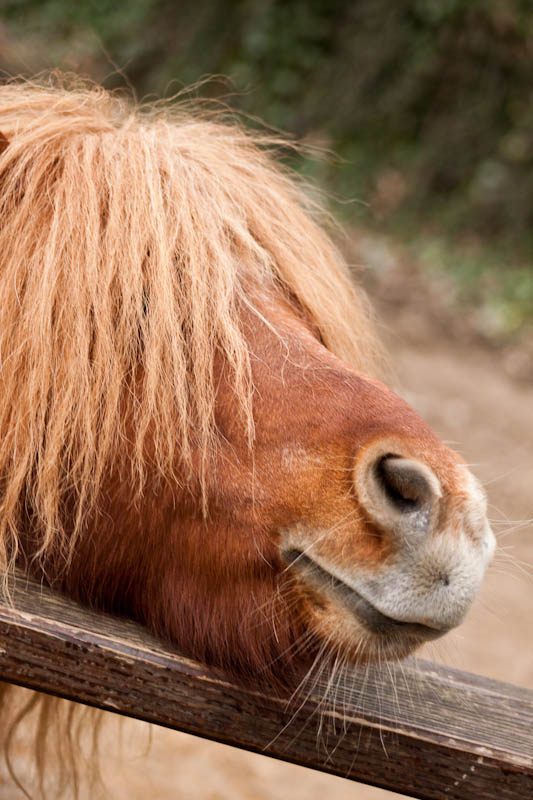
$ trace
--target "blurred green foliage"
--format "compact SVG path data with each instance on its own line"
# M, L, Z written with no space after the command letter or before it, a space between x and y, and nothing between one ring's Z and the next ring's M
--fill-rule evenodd
M0 19L6 29L0 66L12 72L33 72L52 65L84 71L112 86L125 82L114 66L122 68L140 96L170 94L208 74L228 75L235 90L231 104L276 126L334 150L342 159L299 165L341 196L366 201L345 206L345 212L415 238L421 231L434 242L445 234L464 252L452 267L469 291L501 298L512 328L533 315L533 272L528 264L533 254L533 7L531 0L198 0L194 3L171 0L47 0L0 0ZM12 43L26 43L22 61ZM215 83L206 86L205 92L228 91Z

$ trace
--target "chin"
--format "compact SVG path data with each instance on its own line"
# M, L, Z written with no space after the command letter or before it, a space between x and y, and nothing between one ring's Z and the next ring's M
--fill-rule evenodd
M372 623L357 615L333 600L321 598L314 598L305 605L305 619L306 627L314 632L316 639L328 655L332 663L341 662L345 665L358 665L401 660L411 655L429 640L433 640L442 635L442 631L436 631L414 623L403 623L389 618L377 619L377 615L372 614Z

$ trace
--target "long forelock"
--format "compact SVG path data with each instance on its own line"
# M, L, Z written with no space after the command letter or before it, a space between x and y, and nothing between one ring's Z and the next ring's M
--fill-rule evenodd
M236 403L251 442L253 438L252 389L248 347L236 313L251 281L294 297L313 318L327 347L353 365L371 372L376 346L362 298L353 287L345 264L315 216L321 212L295 179L271 160L267 137L248 134L240 126L177 107L156 110L138 109L99 88L14 82L0 87L0 131L9 143L0 154L0 573L17 558L18 532L27 514L38 537L38 555L59 547L67 558L89 509L93 508L108 470L120 453L127 452L133 491L142 492L146 471L155 469L167 479L186 480L193 470L194 453L200 453L200 484L215 443L213 362L219 352L233 373ZM66 496L70 498L73 520L67 536L63 521Z

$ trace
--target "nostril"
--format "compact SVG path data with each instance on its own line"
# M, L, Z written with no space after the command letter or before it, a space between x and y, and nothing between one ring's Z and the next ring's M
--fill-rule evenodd
M440 500L443 496L441 484L435 472L425 462L376 447L365 454L362 459L356 462L354 470L354 483L360 506L368 516L383 532L387 532L397 539L408 538L411 542L415 536L428 534L439 517Z
M398 510L404 512L413 512L420 511L432 498L433 492L421 465L404 458L393 455L385 455L376 464L376 479L389 502Z
M424 502L424 498L427 494L426 487L421 484L420 476L416 475L413 470L405 467L405 460L393 455L388 455L378 460L375 467L377 480L382 490L391 504L395 506L399 511L410 512L419 510Z

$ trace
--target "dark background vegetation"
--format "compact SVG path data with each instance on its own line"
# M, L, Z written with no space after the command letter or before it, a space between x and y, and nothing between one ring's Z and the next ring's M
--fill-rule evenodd
M509 337L533 322L533 2L529 0L199 0L184 2L172 0L48 0L0 0L0 69L10 74L31 74L54 65L88 74L114 87L130 82L139 97L169 95L209 74L225 75L231 82L211 81L198 91L209 96L231 93L231 105L295 135L298 139L335 152L339 158L301 159L297 165L342 200L333 208L347 223L399 243L426 272L442 274L453 283L456 298L486 307L495 334Z

